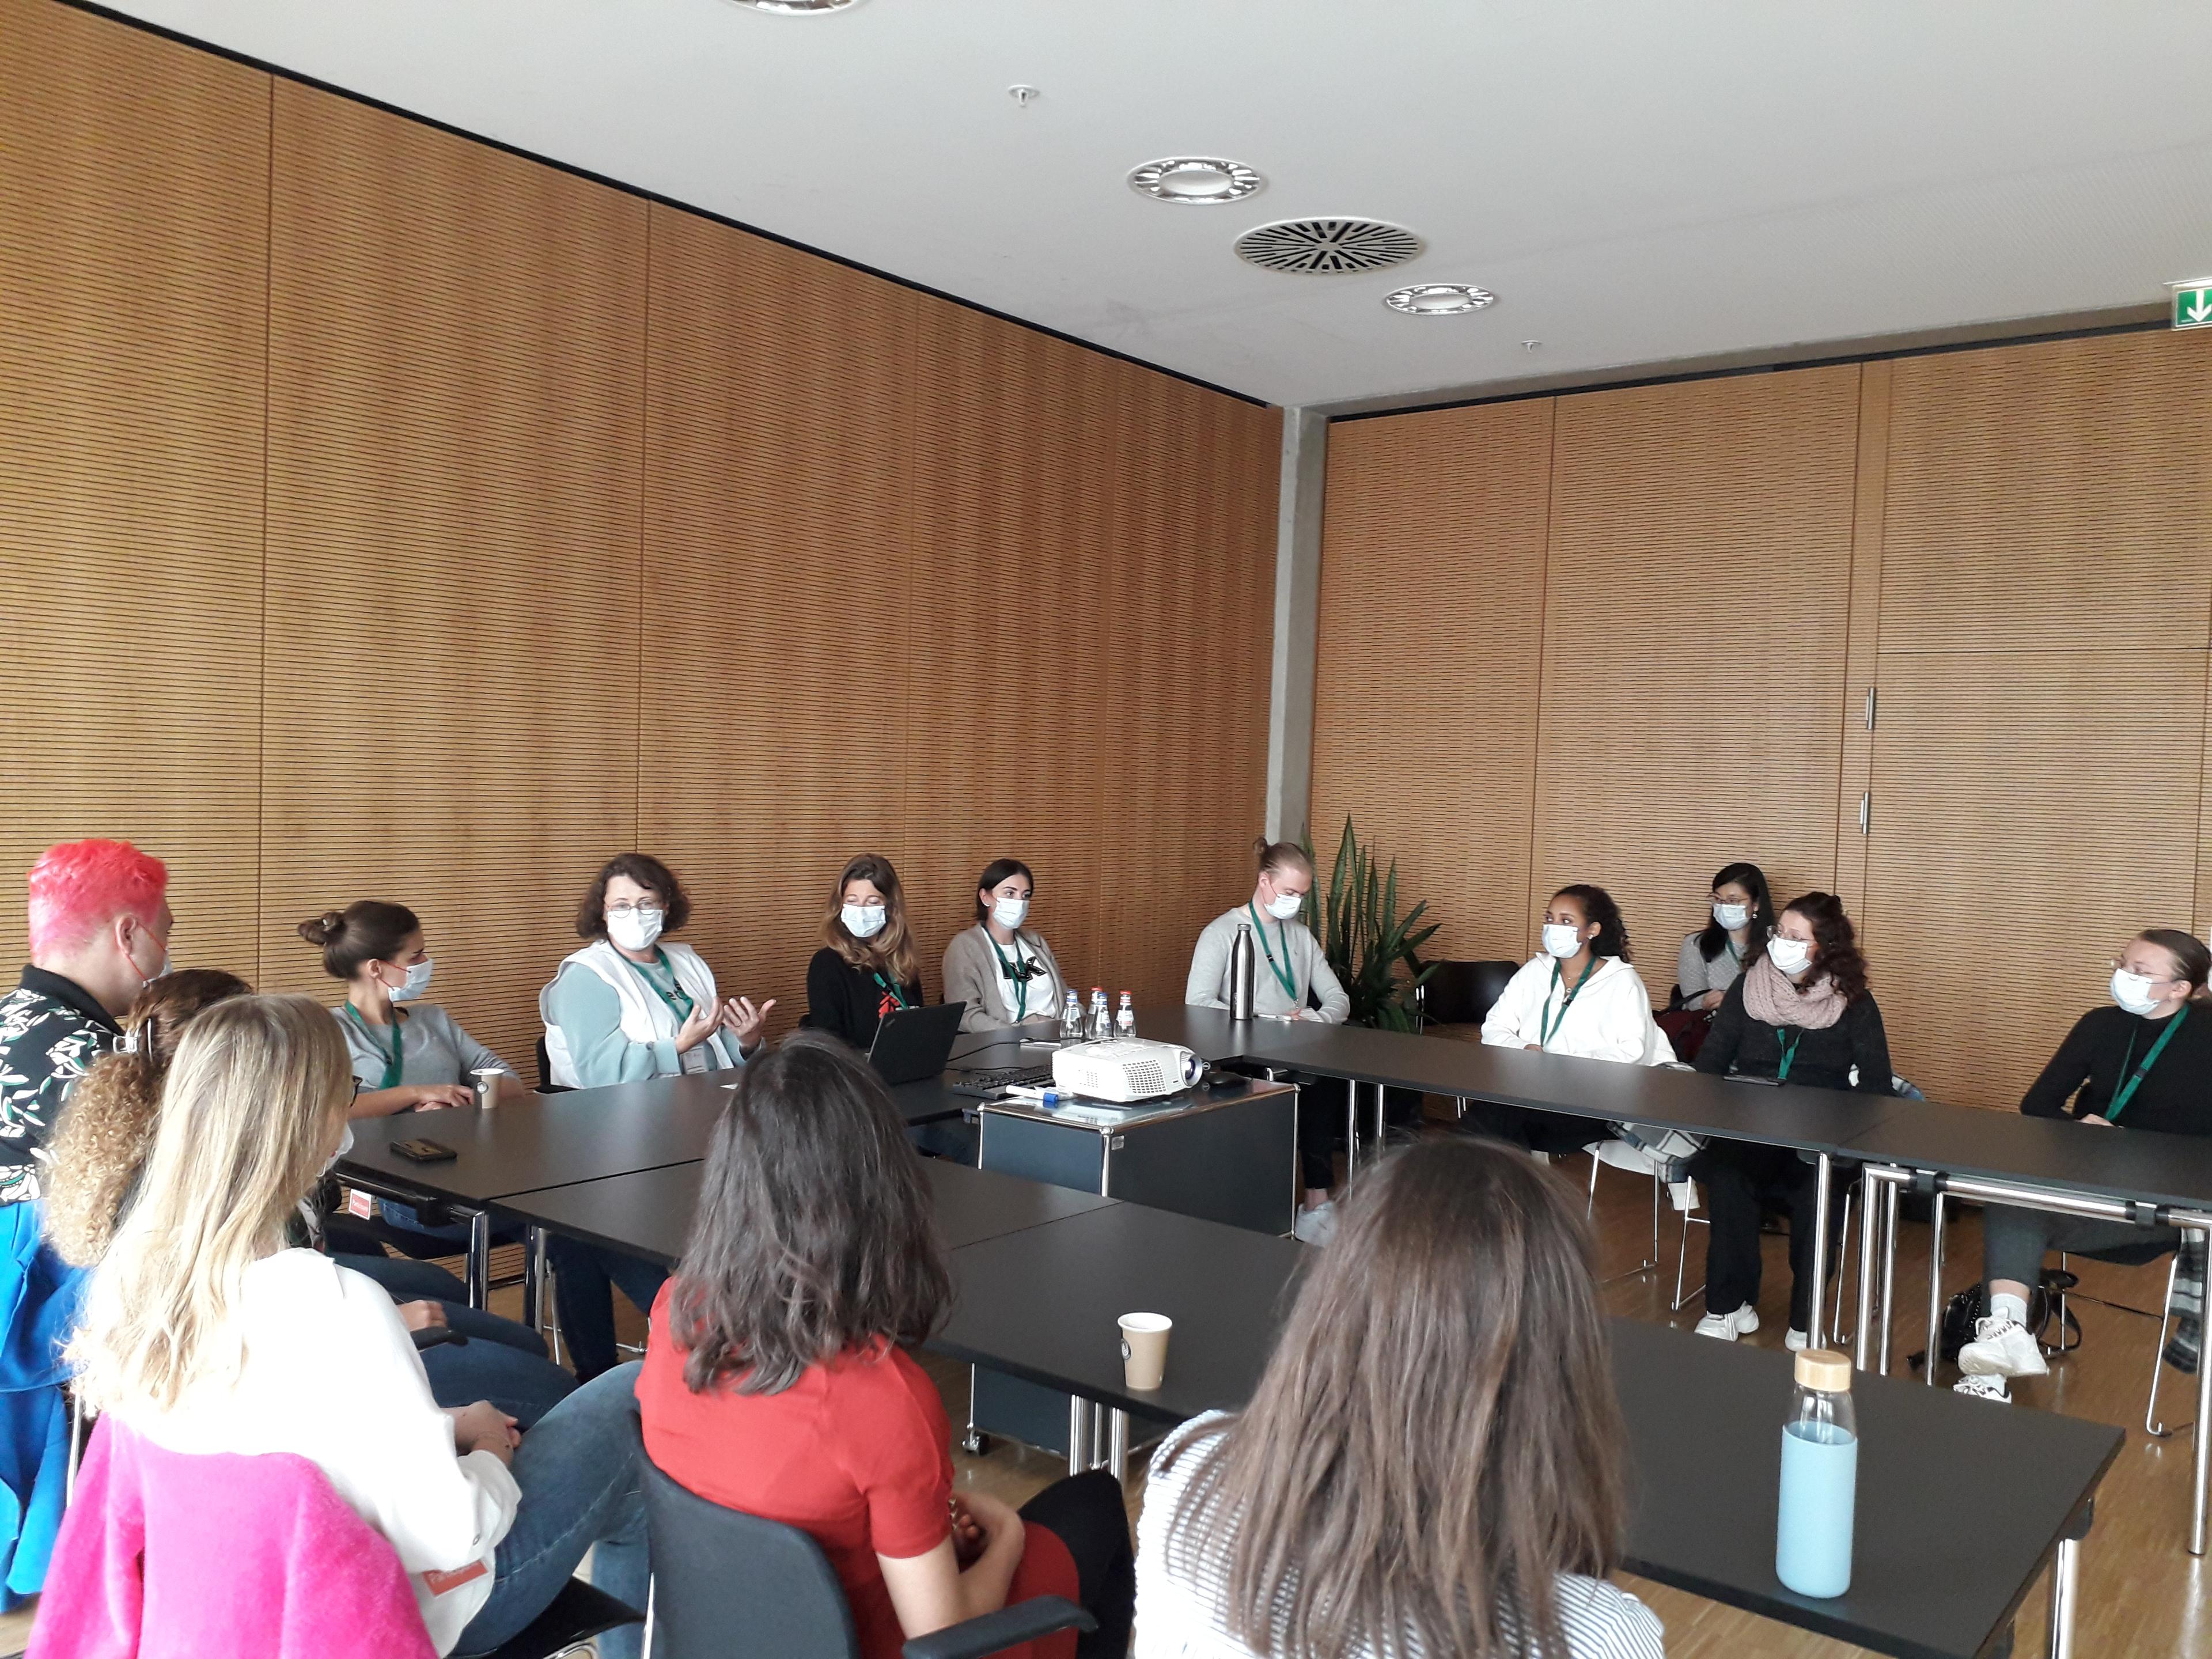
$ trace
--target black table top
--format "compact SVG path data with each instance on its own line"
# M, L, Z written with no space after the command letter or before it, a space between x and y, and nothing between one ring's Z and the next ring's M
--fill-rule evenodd
M1996 1407L1903 1379L1858 1373L1852 1382L1861 1438L1852 1589L1836 1600L1808 1599L1785 1589L1773 1575L1781 1432L1791 1398L1791 1356L1624 1320L1611 1322L1615 1376L1627 1426L1632 1501L1626 1565L1639 1575L1877 1651L1918 1659L1972 1659L2002 1629L2124 1443L2120 1429L2055 1413Z
M2212 1209L2212 1138L2100 1127L2068 1120L1911 1102L1911 1109L1887 1119L1850 1143L1849 1156L1870 1161L2190 1208Z
M694 1162L510 1195L495 1206L504 1213L669 1267L679 1260L688 1242L705 1165ZM936 1218L948 1248L956 1249L1119 1203L1115 1200L933 1158L921 1160L932 1192Z
M1133 1204L1120 1203L954 1250L955 1308L932 1348L1154 1419L1174 1423L1210 1409L1237 1406L1249 1397L1264 1365L1305 1247L1287 1240ZM1125 1388L1117 1319L1138 1311L1164 1314L1174 1321L1164 1386L1146 1394Z

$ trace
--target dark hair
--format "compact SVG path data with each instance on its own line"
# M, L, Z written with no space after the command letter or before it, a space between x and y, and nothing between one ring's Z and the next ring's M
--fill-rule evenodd
M888 972L893 982L903 988L919 976L913 943L908 927L902 886L892 862L881 854L863 854L848 860L829 896L823 937L829 946L854 969ZM884 928L870 939L860 939L844 927L842 917L843 893L848 884L859 878L867 880L883 894L886 904Z
M1855 1001L1869 993L1867 965L1856 945L1855 930L1838 896L1817 890L1800 896L1784 907L1784 911L1802 915L1812 927L1815 941L1806 981L1809 985L1824 975L1832 981L1846 1002Z
M917 1346L933 1332L951 1300L950 1270L926 1182L886 1087L860 1055L828 1033L799 1031L745 1066L713 1132L695 1221L672 1292L671 1335L687 1355L684 1381L695 1394L733 1378L739 1393L773 1395L792 1387L811 1366L877 1343Z
M1412 1650L1468 1659L1567 1651L1556 1586L1563 1572L1602 1577L1618 1565L1626 1507L1622 1424L1580 1197L1516 1149L1477 1138L1444 1138L1392 1152L1352 1182L1328 1249L1318 1252L1251 1402L1217 1435L1183 1442L1158 1469L1197 1458L1170 1522L1167 1559L1181 1574L1225 1582L1227 1633L1258 1653L1325 1659Z
M1591 884L1576 884L1557 890L1553 897L1574 897L1585 915L1586 923L1596 923L1601 930L1590 946L1595 955L1616 957L1626 963L1632 959L1625 923L1618 906L1607 890Z
M2203 1000L2207 994L2208 976L2212 976L2212 951L2203 940L2181 929L2154 928L2144 930L2136 936L2142 941L2166 950L2174 959L2183 978L2191 987L2191 1000Z
M404 905L382 901L360 900L342 911L331 910L299 925L296 931L302 939L321 949L325 969L331 977L350 981L367 962L392 962L410 935L421 930L416 915Z
M1742 887L1752 896L1743 963L1747 966L1764 950L1776 920L1768 883L1760 867L1746 860L1727 864L1714 877L1711 886L1714 890L1733 884ZM1702 958L1711 963L1730 945L1728 930L1709 914L1706 924L1696 936Z
M1034 891L1034 878L1029 867L1020 860L1010 858L1002 858L994 861L984 869L976 884L975 918L979 923L987 921L990 909L981 895L1017 875L1030 882Z
M1313 868L1310 858L1300 845L1285 841L1270 842L1263 836L1255 838L1254 845L1259 874L1265 875L1286 868L1302 869L1311 879Z
M616 877L624 877L659 896L665 908L663 932L673 933L682 928L690 915L690 904L673 872L665 863L649 855L631 851L610 859L598 872L586 890L577 914L576 931L579 937L595 939L607 937L604 912L607 884Z

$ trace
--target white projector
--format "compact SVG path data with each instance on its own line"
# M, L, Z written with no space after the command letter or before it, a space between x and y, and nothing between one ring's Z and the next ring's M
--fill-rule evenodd
M1206 1063L1190 1050L1176 1045L1134 1038L1115 1038L1060 1048L1053 1056L1054 1086L1057 1091L1103 1102L1129 1103L1176 1094L1194 1085L1206 1071Z

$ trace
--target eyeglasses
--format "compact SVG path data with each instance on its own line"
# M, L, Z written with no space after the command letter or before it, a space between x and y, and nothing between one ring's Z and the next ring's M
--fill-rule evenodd
M629 917L641 915L661 915L664 906L655 902L617 901L607 903L605 908L605 915L609 917Z
M2148 984L2179 982L2179 975L2142 975ZM2122 959L2113 958L2109 961L2108 967L2112 971L2124 971L2132 973L2136 970L2128 969Z

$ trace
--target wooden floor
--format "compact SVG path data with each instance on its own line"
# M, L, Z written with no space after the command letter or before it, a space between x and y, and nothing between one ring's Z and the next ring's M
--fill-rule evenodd
M2142 1429L2155 1322L2077 1298L2074 1304L2086 1338L2080 1352L2054 1362L2050 1377L2016 1386L2014 1409L2055 1409L2125 1427L2129 1441L2101 1491L2095 1528L2084 1548L2077 1653L2212 1659L2212 1607L2204 1564L2185 1553L2192 1439L2188 1432L2155 1441ZM1673 1659L1840 1659L1859 1650L1629 1577L1623 1581L1650 1603L1665 1623ZM1608 1168L1601 1174L1597 1205L1601 1272L1624 1273L1645 1258L1650 1241L1650 1186L1641 1179ZM1018 1504L1065 1472L1060 1459L1004 1443L978 1457L953 1449L957 1480ZM1620 1279L1604 1292L1613 1313L1688 1328L1702 1310L1694 1301L1678 1316L1669 1312L1677 1234L1672 1210L1662 1212L1663 1273ZM1928 1230L1906 1223L1901 1231L1893 1371L1906 1373L1902 1357L1921 1348ZM2130 1269L2077 1261L2084 1291L2138 1307L2154 1307L2164 1287L2164 1266ZM1768 1238L1760 1331L1747 1341L1778 1348L1788 1311L1784 1240ZM1979 1219L1970 1213L1952 1225L1947 1282L1954 1290L1979 1278ZM2045 1650L2045 1589L2038 1585L2021 1609L2015 1651L2023 1657ZM966 1368L927 1360L955 1423L966 1420ZM2169 1423L2193 1414L2192 1381L2168 1370L2160 1400ZM17 1652L27 1643L30 1608L0 1617L0 1656ZM642 1340L643 1319L617 1297L618 1326L626 1342ZM1688 1285L1701 1279L1704 1229L1691 1229ZM1956 1497L1958 1525L1974 1525L1974 1494ZM495 1292L495 1310L519 1315L519 1291ZM1128 1499L1133 1522L1143 1500L1142 1476L1133 1474ZM1562 1166L1567 1178L1587 1180L1586 1160Z

